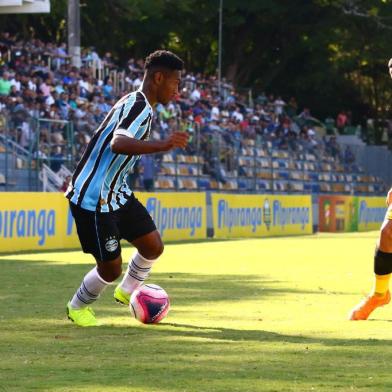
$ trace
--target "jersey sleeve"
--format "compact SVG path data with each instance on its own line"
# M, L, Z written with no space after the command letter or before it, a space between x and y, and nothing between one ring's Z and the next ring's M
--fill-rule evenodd
M115 131L114 132L115 135L123 135L128 137L140 139L141 135L141 131L143 126L148 120L151 115L151 110L149 106L144 100L136 100L130 108L127 108L127 104L125 102L123 107L121 108L120 119Z

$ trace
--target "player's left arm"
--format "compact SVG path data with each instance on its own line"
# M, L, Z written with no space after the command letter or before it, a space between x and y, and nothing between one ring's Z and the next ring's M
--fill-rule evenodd
M122 133L118 132L113 138L110 144L111 149L114 153L128 155L141 155L168 151L175 148L185 148L188 143L189 135L184 132L174 132L165 139L163 140L140 140L126 135Z

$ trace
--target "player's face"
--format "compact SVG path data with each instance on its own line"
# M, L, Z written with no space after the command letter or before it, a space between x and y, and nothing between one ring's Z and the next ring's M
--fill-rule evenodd
M179 86L181 78L181 71L175 70L173 71L168 71L163 74L163 77L158 89L158 102L159 102L165 105L175 98L179 91Z

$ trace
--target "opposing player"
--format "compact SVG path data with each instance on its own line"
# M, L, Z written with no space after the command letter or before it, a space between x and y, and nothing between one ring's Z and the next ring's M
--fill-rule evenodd
M391 299L389 288L389 283L392 271L392 189L387 193L386 203L388 207L384 221L381 227L379 238L377 242L374 260L374 265L375 281L372 293L365 299L361 302L351 311L349 316L350 320L366 320L375 309L389 303ZM392 59L390 59L388 65L390 75L392 79Z
M178 92L183 61L170 51L157 51L146 57L143 84L139 90L126 95L117 102L94 134L74 172L71 183L65 194L69 201L72 214L75 220L77 231L83 251L92 254L96 261L96 266L85 275L80 286L66 307L68 317L79 326L94 326L99 325L90 305L97 300L106 287L120 276L122 271L122 262L120 240L125 239L134 245L136 250L130 261L126 272L120 284L115 288L114 297L119 303L128 304L131 292L139 287L148 276L152 266L163 251L163 243L154 223L144 206L137 200L126 182L126 175L139 159L140 155L167 151L174 148L184 148L188 141L188 134L183 132L173 132L166 140L154 141L148 140L153 112L152 106L157 103L167 104Z

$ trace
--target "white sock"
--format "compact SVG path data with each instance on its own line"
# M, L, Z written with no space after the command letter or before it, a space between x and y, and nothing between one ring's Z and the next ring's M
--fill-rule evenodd
M110 283L105 281L99 274L96 267L95 267L87 273L84 278L81 285L74 295L70 302L72 308L78 309L83 308L89 305L94 302L98 299L100 295Z
M121 289L127 293L131 293L137 288L142 285L145 280L149 275L153 263L158 259L150 260L144 258L137 250L130 260L122 281L120 284Z

